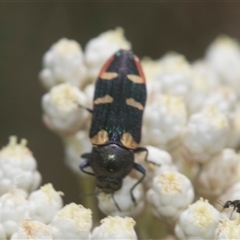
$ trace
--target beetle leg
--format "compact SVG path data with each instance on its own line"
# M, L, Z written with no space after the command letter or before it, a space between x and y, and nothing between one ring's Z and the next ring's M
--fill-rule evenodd
M147 163L151 163L157 166L161 166L158 164L157 164L154 162L150 160L148 160L148 152L147 148L143 147L140 147L136 149L135 148L134 153L146 152L146 155L144 161L149 162Z
M81 158L88 159L88 161L91 157L91 153L85 153L81 155Z
M112 193L112 197L113 201L119 212L122 212L121 208L119 206L114 197L114 193Z
M134 163L134 164L133 168L143 174L143 175L133 186L130 190L132 200L136 206L136 200L133 194L133 191L136 186L143 181L143 180L145 176L146 171L145 170L140 164Z
M86 158L88 160L83 161L80 165L79 167L81 170L83 172L87 174L95 176L95 174L91 172L85 171L84 169L88 167L90 167L90 163L89 158L91 157L91 153L86 153L81 155L82 158Z

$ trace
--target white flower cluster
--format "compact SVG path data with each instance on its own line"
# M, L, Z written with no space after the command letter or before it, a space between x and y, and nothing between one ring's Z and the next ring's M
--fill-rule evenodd
M96 228L92 234L92 239L106 238L111 239L136 239L136 234L133 230L134 221L128 216L133 216L138 219L137 226L140 237L144 238L187 239L240 239L239 230L235 220L228 220L230 214L227 208L220 214L225 202L230 201L240 200L239 190L240 186L240 156L237 150L240 145L240 98L240 46L237 41L226 36L221 36L208 47L204 58L191 63L181 54L171 52L156 61L145 57L142 62L147 81L148 97L143 120L142 135L142 145L146 145L148 152L147 158L145 152L136 154L135 161L143 166L146 170L146 176L143 182L131 191L133 186L141 176L134 171L124 179L122 188L113 194L98 192L98 208L104 213L115 217L109 217L103 221L101 226ZM56 133L62 138L65 148L65 162L71 168L73 172L78 174L83 184L87 185L88 180L82 180L83 174L78 167L82 160L80 156L84 153L92 151L88 135L91 116L86 109L91 108L94 89L93 83L105 61L115 52L119 49L130 49L131 45L125 38L121 28L105 32L87 43L84 53L79 44L71 40L63 39L54 44L44 56L43 61L43 69L40 74L41 83L50 91L42 97L43 115L43 121L47 127ZM71 225L73 236L64 231L66 226L58 220L53 221L59 228L50 231L52 237L63 238L74 238L75 228ZM34 224L38 218L33 218L32 223L25 219L21 226ZM236 220L239 213L234 213L231 218ZM84 232L79 238L89 239ZM240 212L240 204L236 208ZM174 228L175 236L168 235L173 233ZM157 221L154 217L162 220Z
M1 159L1 170L5 170L2 175L6 177L0 180L1 185L6 187L0 187L2 191L0 197L0 236L1 240L34 239L50 239L54 240L63 239L109 239L117 234L117 238L128 239L137 239L134 227L135 223L132 218L110 217L106 218L101 221L102 224L92 230L93 223L91 210L75 203L71 203L67 205L63 206L63 202L62 197L63 193L56 191L50 183L43 186L36 190L40 184L40 175L36 170L36 161L33 157L29 149L26 148L26 141L24 138L19 145L16 137L11 137L9 144L0 151ZM16 179L24 178L24 184ZM33 177L36 172L38 177Z

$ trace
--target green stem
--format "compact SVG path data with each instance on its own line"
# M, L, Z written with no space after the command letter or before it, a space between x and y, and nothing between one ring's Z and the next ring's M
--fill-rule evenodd
M140 239L164 239L166 236L167 228L165 224L160 220L154 217L151 210L150 206L147 206L144 212L136 219L137 221L137 230L139 238Z
M80 194L84 196L81 198L81 202L84 207L87 208L91 209L91 210L93 214L93 224L95 225L99 225L100 218L100 214L99 210L97 206L97 200L95 195L94 194L89 196L87 194L89 194L89 192L93 192L95 188L95 182L93 178L87 177L82 177L78 175L75 177L77 177L79 184ZM85 197L84 194L85 194L87 195Z

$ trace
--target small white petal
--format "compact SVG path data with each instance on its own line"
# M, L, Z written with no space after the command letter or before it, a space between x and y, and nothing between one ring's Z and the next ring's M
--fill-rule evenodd
M93 230L92 236L92 240L105 239L107 240L112 239L121 239L132 240L137 239L137 236L134 230L135 221L131 218L128 217L122 218L118 216L113 217L109 216L108 217L101 220L101 225Z

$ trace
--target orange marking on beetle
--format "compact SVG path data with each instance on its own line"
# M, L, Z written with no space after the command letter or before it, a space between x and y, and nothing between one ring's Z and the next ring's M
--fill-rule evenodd
M104 97L101 97L94 100L94 104L103 104L112 103L113 102L113 98L109 95L105 95Z
M143 80L144 84L146 81L145 76L143 71L142 68L140 61L137 56L134 55L134 60L137 68L140 76Z
M120 141L121 141L122 144L127 148L132 149L136 149L139 145L139 144L135 142L131 134L127 132L123 134Z
M145 80L141 77L137 75L129 74L128 73L127 78L131 81L135 83L142 84L146 83L145 82Z
M117 77L118 75L118 73L114 72L103 72L100 76L101 79L104 80L111 80Z
M90 139L91 143L94 145L102 145L106 143L109 139L108 134L105 130L100 130L95 136Z
M101 69L100 74L99 72L98 79L105 71L106 73L106 71L114 58L114 55L112 55L105 63Z
M139 102L135 101L133 98L129 98L127 99L126 100L126 104L135 108L139 109L140 110L144 110L144 106Z

